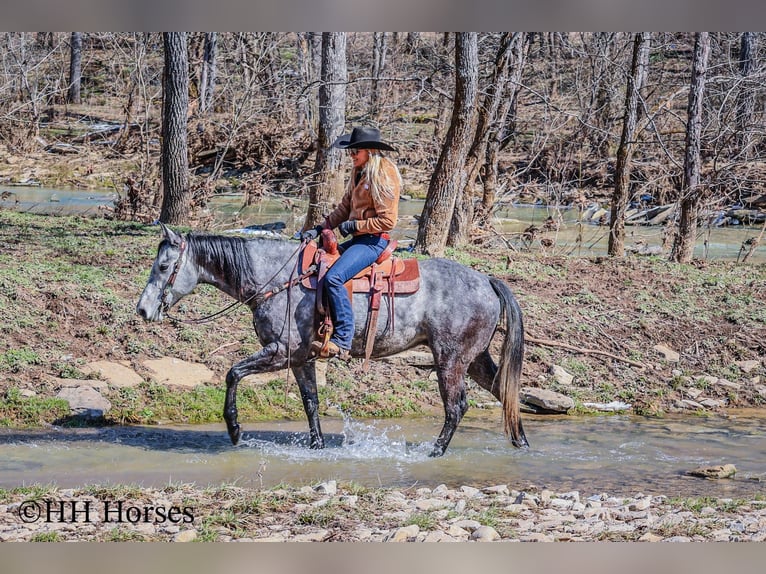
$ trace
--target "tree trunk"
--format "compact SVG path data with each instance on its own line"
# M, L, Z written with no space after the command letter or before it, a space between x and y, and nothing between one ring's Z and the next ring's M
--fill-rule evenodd
M755 88L751 83L756 66L756 35L752 32L744 32L741 37L739 60L739 67L741 79L740 87L737 99L737 114L736 118L737 140L743 159L749 159L752 154L753 117L755 113L756 101Z
M697 32L695 36L695 43L692 67L692 73L687 112L687 123L685 145L684 175L680 201L680 219L674 238L670 259L678 263L687 263L692 260L695 243L699 208L703 195L699 188L701 163L700 151L701 147L703 104L708 59L710 51L710 40L708 32Z
M172 33L163 33L164 55L162 133L162 171L163 197L160 221L170 224L188 224L190 208L187 139L188 90L189 85L187 43L186 32Z
M373 60L372 77L370 103L370 109L369 113L372 118L377 119L380 114L380 98L379 79L385 68L387 47L385 32L375 32L373 35Z
M490 134L490 126L496 122L499 108L507 90L511 52L514 43L523 33L511 33L507 32L502 35L495 59L495 66L490 83L484 91L485 95L478 111L478 118L471 146L465 164L466 182L458 197L453 215L447 242L449 246L458 247L468 242L474 217L474 199L475 183L486 156L488 142Z
M315 166L315 184L311 191L308 211L303 229L309 229L320 223L343 194L343 173L341 167L342 151L329 146L343 133L345 119L347 71L346 54L346 33L324 32L322 38L321 86L319 92L319 116L318 145Z
M216 75L216 64L217 36L217 32L206 32L204 44L202 65L200 77L200 102L199 106L200 114L204 115L211 109L213 100Z
M636 132L640 94L645 79L649 61L650 33L644 32L635 33L631 68L626 89L624 117L621 138L617 154L615 173L615 186L612 198L610 229L608 252L610 256L622 257L624 253L625 227L625 212L629 197L631 162L634 144L633 140Z
M433 256L441 256L444 251L457 196L464 186L465 180L463 169L474 127L478 95L478 34L461 32L455 35L455 63L456 68L455 97L451 123L434 172L430 182L426 200L419 223L418 234L415 248L418 252Z
M498 111L496 123L490 125L484 161L484 181L480 224L485 225L489 222L496 198L498 175L498 157L500 150L507 146L515 132L516 122L516 109L519 92L521 88L521 80L526 57L534 37L534 33L523 33L519 36L514 35L511 50L511 57L510 72L507 84L507 91Z
M68 88L67 102L71 104L81 104L81 70L82 48L82 32L71 32L70 51L69 86Z
M420 32L408 32L406 38L405 44L407 52L411 54L415 53L419 46L420 40Z

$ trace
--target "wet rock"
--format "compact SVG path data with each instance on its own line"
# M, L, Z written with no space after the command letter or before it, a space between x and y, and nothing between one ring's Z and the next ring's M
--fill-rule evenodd
M733 477L736 473L736 468L734 464L726 464L707 467L700 467L688 472L689 475L703 478L714 479L724 479Z
M583 406L591 409L603 412L620 412L629 410L631 407L631 405L620 401L612 401L608 403L583 402Z
M57 398L62 399L68 402L73 415L88 418L102 418L111 408L111 403L97 391L93 387L87 386L80 386L78 387L69 387L61 389L57 395Z
M545 389L525 387L520 391L520 398L522 402L535 408L540 412L561 413L565 413L570 409L574 407L574 400L559 393Z

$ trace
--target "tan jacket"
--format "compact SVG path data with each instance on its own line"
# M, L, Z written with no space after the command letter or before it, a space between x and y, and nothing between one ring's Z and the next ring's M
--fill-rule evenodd
M399 179L395 173L396 169L393 163L384 157L382 166L391 181L395 182L392 198L376 203L373 198L370 189L370 185L363 173L358 184L352 189L346 191L340 203L331 214L327 216L325 223L326 227L333 229L343 222L349 220L357 221L357 230L354 235L367 234L376 234L384 232L389 232L395 227L398 216L398 207L400 192ZM352 181L356 178L358 169L354 168L351 175Z

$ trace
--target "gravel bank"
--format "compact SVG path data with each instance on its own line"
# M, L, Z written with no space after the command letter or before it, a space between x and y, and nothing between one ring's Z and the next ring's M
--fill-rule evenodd
M332 481L313 486L264 490L225 486L205 489L191 485L174 485L160 490L126 486L93 487L66 489L43 487L19 488L0 492L0 541L307 541L434 542L449 541L702 541L766 541L766 500L698 499L674 499L664 496L624 495L536 490L517 491L504 484L481 489L465 485L459 488L368 489L352 484L337 484Z

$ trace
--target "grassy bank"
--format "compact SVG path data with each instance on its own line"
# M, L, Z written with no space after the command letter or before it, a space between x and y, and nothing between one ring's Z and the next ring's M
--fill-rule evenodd
M575 399L579 413L587 411L583 403L620 400L632 405L635 413L658 415L683 408L702 413L723 408L761 406L766 398L764 358L766 347L766 267L706 261L680 267L658 258L590 259L532 256L504 251L470 249L448 255L469 266L505 279L513 288L524 312L527 332L534 339L569 345L527 344L523 385L557 390ZM120 362L133 368L145 381L134 388L108 388L103 391L113 406L105 423L220 422L223 399L223 378L230 365L260 349L246 308L212 324L193 326L172 323L146 324L135 315L134 306L148 276L160 234L155 226L80 217L52 217L1 211L0 216L0 390L5 398L0 407L0 424L7 426L38 426L51 423L83 424L67 418L65 404L54 397L66 380L96 378L85 372L85 364L98 360ZM321 411L340 408L353 416L402 416L441 408L435 381L430 370L379 363L364 377L352 366L331 365L320 393ZM267 383L242 385L238 403L241 421L304 417L295 381L285 387L283 371ZM154 382L142 362L168 356L204 364L216 374L214 383L191 390L172 389ZM178 306L177 313L198 316L213 312L231 302L213 288L202 288ZM567 385L550 375L553 364L564 367L575 379ZM470 384L469 401L474 405L491 401L491 396ZM680 353L677 361L669 360L654 348L660 343ZM700 396L718 402L711 407L693 407ZM610 353L612 357L590 353L591 349ZM757 361L745 370L742 361ZM642 369L621 359L641 363Z

